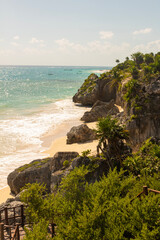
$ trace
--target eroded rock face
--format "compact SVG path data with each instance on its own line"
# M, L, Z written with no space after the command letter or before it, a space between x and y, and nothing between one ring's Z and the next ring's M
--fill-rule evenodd
M76 153L78 152L57 152L54 156L51 162L50 163L50 167L51 173L58 171L64 167L63 164L66 159L69 163L80 154Z
M67 144L78 143L82 143L92 140L96 139L96 133L85 124L81 124L81 125L74 127L72 127L70 131L67 134Z
M19 168L18 168L9 174L7 180L10 187L11 191L13 194L17 194L19 193L21 188L25 186L25 184L30 183L35 183L35 182L46 185L46 188L49 192L50 186L50 181L51 171L49 166L52 159L53 158L47 158L45 159L41 159L32 161L30 164L27 164Z
M46 188L48 192L50 192L51 178L52 173L57 171L61 169L63 169L63 163L66 159L69 162L78 156L78 152L59 152L55 154L53 158L49 158L37 160L32 161L32 162L21 167L15 170L9 174L7 179L12 193L16 195L20 192L20 189L26 185L28 183L38 183L46 185Z
M79 167L83 165L85 166L92 165L92 160L86 156L85 157L79 156L78 155L72 162L69 167L63 170L61 170L57 171L52 174L51 193L56 193L59 186L63 177L65 177L72 171L77 167ZM95 181L99 181L102 177L103 175L107 175L109 170L109 168L106 160L100 160L100 159L94 161L94 165L95 167L91 171L87 173L85 177L87 182L90 183L94 183Z
M103 102L99 100L98 100L93 106L91 110L84 113L84 114L81 119L83 121L88 122L92 122L96 121L100 118L105 117L107 117L108 113L110 115L117 115L115 114L119 113L119 109L114 104L114 100L110 100L112 101L105 103L107 102Z
M82 85L80 89L78 91L73 97L73 102L78 103L80 103L85 106L92 105L95 103L98 98L98 76L95 74L91 74L85 81Z
M78 91L73 97L73 102L78 103L80 103L85 106L91 105L91 106L98 100L106 102L112 101L110 100L114 99L115 101L116 97L116 89L115 87L111 87L111 83L110 85L111 80L110 77L108 77L104 79L98 78L99 77L95 74L91 74L85 81L82 85Z
M125 115L129 118L133 118L129 121L126 121L127 129L129 130L130 136L130 140L132 144L133 147L137 145L137 147L148 138L151 137L155 137L159 139L160 137L160 78L153 80L150 84L146 85L141 85L139 89L140 93L139 101L136 102L136 106L134 106L130 108L126 104L125 111Z

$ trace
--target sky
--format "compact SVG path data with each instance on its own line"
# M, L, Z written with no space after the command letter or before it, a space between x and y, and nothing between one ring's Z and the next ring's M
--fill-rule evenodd
M30 65L91 66L114 66L116 58L123 62L127 56L129 57L134 53L140 51L144 53L148 52L156 52L160 51L160 0L82 0L0 0L0 65Z

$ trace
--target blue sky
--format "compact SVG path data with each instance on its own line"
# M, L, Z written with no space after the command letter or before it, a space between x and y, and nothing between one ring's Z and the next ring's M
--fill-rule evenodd
M159 14L160 4L159 0L104 0L20 0L0 0L0 64L3 65L62 65L87 66L91 65L98 66L113 66L117 58L123 61L126 57L137 51L148 52L155 52L160 51L160 16Z

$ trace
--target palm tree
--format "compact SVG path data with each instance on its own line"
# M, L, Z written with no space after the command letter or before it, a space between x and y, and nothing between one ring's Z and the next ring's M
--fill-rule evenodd
M97 153L99 156L99 149L101 150L105 157L108 163L109 167L113 169L114 165L113 161L112 160L113 158L121 162L121 156L124 143L123 141L124 139L128 139L128 133L125 129L124 126L119 125L117 119L111 119L111 116L108 115L106 118L100 118L97 124L97 131L96 129L97 136L99 139L99 143L97 147ZM107 143L108 141L108 145Z

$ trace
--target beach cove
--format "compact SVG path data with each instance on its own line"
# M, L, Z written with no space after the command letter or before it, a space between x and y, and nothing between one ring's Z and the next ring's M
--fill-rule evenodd
M11 197L7 184L7 177L10 172L20 166L28 163L33 160L49 156L53 156L57 151L70 151L73 149L79 153L87 149L95 150L96 141L86 144L76 144L66 145L66 133L74 126L79 126L82 122L80 119L85 111L87 111L88 107L81 107L73 103L71 98L78 89L86 77L93 71L103 74L104 68L97 67L83 68L77 67L72 70L68 67L63 68L47 67L1 67L0 70L1 93L0 104L0 140L1 144L0 159L0 173L1 177L0 184L1 193L0 202L3 202L7 197ZM61 99L56 100L61 97ZM91 129L93 124L91 124Z

